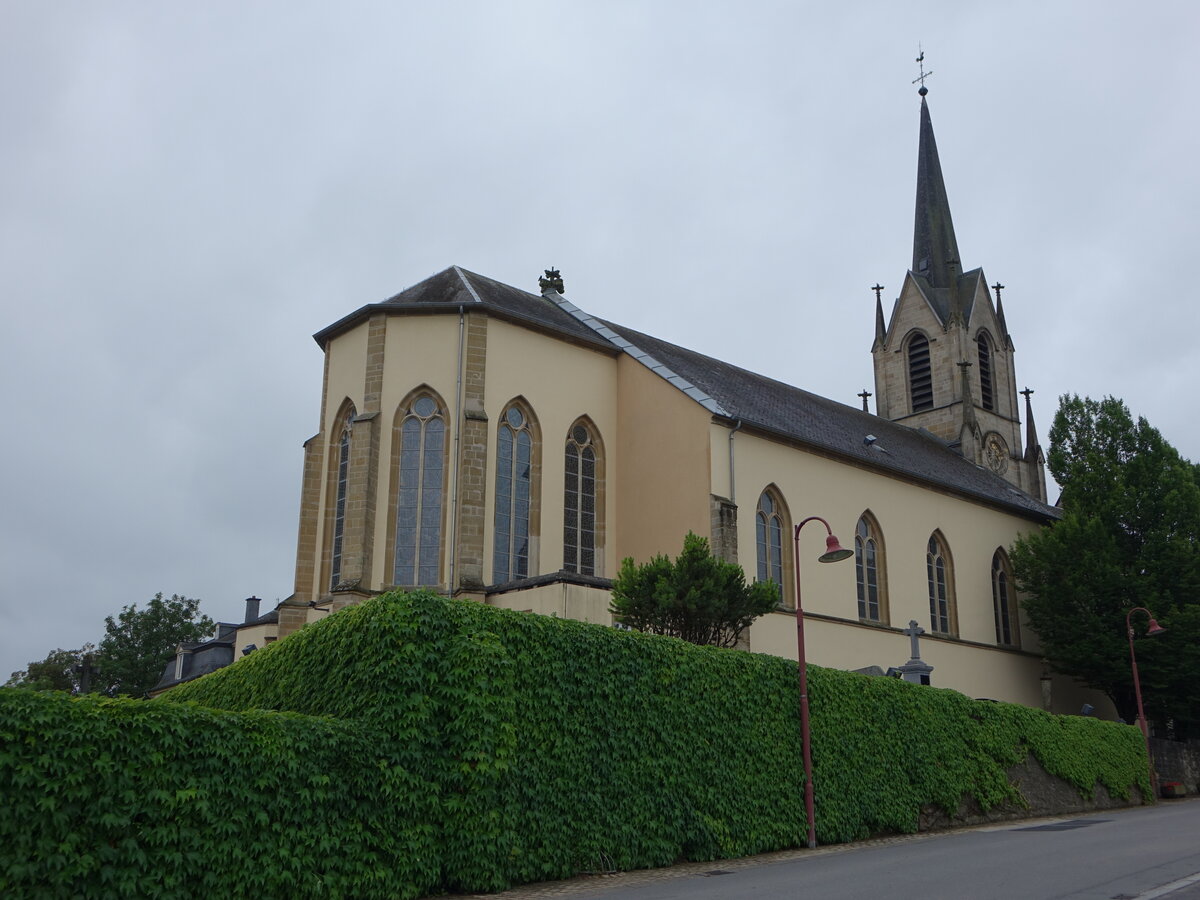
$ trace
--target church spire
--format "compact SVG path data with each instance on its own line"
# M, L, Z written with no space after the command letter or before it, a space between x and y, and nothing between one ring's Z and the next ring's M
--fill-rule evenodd
M1021 393L1025 399L1025 407L1026 429L1024 458L1030 462L1036 462L1041 451L1034 422L1031 401L1032 390L1027 387Z
M886 334L886 328L881 299L881 293L884 287L877 282L872 288L876 295L876 316L875 339L874 347L880 347L884 345Z
M925 96L927 90L922 84L921 93L920 129L912 272L925 277L933 288L955 288L961 264L944 181L929 112Z

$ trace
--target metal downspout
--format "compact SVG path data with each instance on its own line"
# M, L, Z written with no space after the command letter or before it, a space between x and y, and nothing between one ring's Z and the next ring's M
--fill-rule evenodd
M736 434L742 427L743 423L739 420L735 420L735 426L731 431L729 437L729 489L730 495L729 499L731 504L736 505L735 476L735 465L734 438Z

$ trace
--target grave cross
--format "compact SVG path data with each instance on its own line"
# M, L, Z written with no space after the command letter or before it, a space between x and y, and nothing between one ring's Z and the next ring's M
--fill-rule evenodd
M911 647L911 661L920 661L919 640L919 636L927 632L921 627L920 627L916 620L910 620L908 628L904 629L904 633L910 637Z

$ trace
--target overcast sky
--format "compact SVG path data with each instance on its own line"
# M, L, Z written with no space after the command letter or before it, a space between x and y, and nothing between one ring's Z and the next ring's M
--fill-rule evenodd
M160 591L198 597L209 616L237 622L251 593L273 602L292 593L303 440L317 432L322 356L310 334L366 303L381 300L453 263L532 291L543 268L560 267L569 299L584 310L851 404L872 381L873 283L882 282L889 307L910 264L919 112L915 56L924 45L931 110L964 266L1004 282L1007 320L1017 348L1018 387L1030 386L1043 443L1061 393L1121 397L1190 459L1200 459L1195 388L1200 372L1192 266L1200 246L1199 8L1191 3L1044 2L960 3L641 2L317 3L302 2L104 3L4 1L0 7L0 260L6 337L0 363L7 438L0 443L0 681L28 661L102 637L104 617Z

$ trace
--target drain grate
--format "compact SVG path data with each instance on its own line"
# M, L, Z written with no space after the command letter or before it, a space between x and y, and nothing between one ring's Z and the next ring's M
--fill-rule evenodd
M1016 831L1037 832L1052 832L1073 830L1093 825L1107 822L1112 820L1094 819L1089 820L1078 820L1012 829Z

